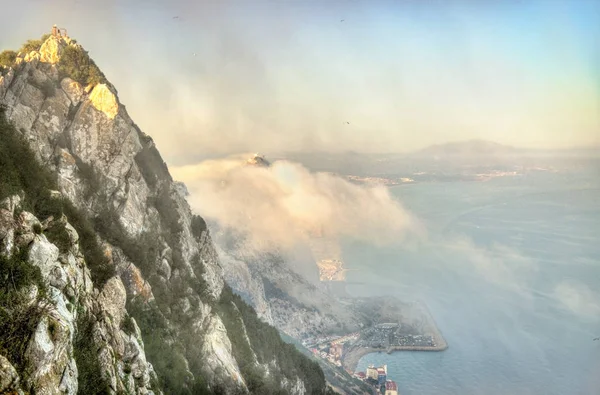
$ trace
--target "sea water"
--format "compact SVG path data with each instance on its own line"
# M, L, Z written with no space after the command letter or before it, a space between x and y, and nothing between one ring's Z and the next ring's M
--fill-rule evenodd
M466 395L546 394L600 395L600 341L593 341L600 333L600 174L593 169L586 173L537 173L521 176L496 178L486 182L467 182L414 184L391 188L391 193L425 225L428 237L416 243L400 242L395 246L376 247L354 242L344 243L343 256L347 268L348 291L355 295L378 296L393 295L405 300L420 299L427 304L449 346L444 352L405 352L369 354L360 360L357 370L365 370L368 364L388 364L388 377L397 381L401 395L455 394Z

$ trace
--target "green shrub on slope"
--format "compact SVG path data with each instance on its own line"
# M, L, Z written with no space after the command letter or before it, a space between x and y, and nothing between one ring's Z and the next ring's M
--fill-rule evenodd
M108 395L112 394L109 384L102 376L102 368L99 361L95 342L93 340L94 317L88 312L81 310L78 312L77 325L77 332L75 337L73 350L78 372L78 393L82 394L99 395Z
M27 258L28 249L24 248L10 257L0 256L0 355L5 355L20 373L25 367L25 361L24 356L30 340L37 327L40 317L43 313L43 303L26 304L26 288L33 285L37 286L38 292L36 299L40 301L46 298L44 283L39 268L28 263Z
M21 47L18 52L22 53L24 55L29 53L33 51L39 51L44 42L50 37L50 34L44 34L40 39L34 40L29 40L25 43Z
M63 50L58 67L61 78L69 77L78 82L84 86L91 85L95 85L101 83L106 83L107 81L104 75L90 57L87 51L79 46L75 46L69 45Z
M282 393L279 384L284 377L291 381L297 376L304 381L308 394L325 394L327 390L323 372L317 363L302 355L293 345L283 342L278 332L275 328L260 320L253 308L246 303L225 283L217 309L224 323L232 343L233 354L252 393L258 394L267 393L271 394ZM253 362L252 350L260 363L265 365L276 359L283 378L273 374L267 381L262 373ZM246 343L242 322L245 328L250 344Z
M0 67L11 67L14 63L16 59L17 53L14 51L10 50L6 50L0 53Z

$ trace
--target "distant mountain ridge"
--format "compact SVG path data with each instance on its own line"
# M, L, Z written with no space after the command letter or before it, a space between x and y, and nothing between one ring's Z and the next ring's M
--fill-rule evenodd
M440 144L436 144L425 148L415 152L411 155L480 155L511 154L519 152L520 150L514 147L490 141L477 139L471 139L473 140L451 142Z

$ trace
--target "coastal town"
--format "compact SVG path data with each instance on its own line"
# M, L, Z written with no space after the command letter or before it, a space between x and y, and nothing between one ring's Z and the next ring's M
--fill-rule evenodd
M366 372L358 372L354 373L354 377L367 383L371 385L383 395L399 395L397 383L395 381L387 379L387 365L376 367L373 365L368 365Z
M353 175L348 175L346 178L351 182L356 184L379 185L390 186L394 186L399 185L405 183L411 183L415 181L412 178L406 177L391 178L381 177L364 177Z
M315 356L324 360L338 368L344 370L357 379L371 386L375 394L398 395L398 386L396 382L388 378L387 366L377 367L370 365L365 372L361 371L355 371L358 361L362 356L371 352L391 352L401 350L441 351L447 348L445 341L437 331L433 333L423 333L423 326L419 326L390 322L377 324L371 327L355 332L341 336L328 336L306 339L301 343L309 349Z
M361 338L355 345L358 346L374 348L383 348L387 349L395 347L430 347L435 348L437 345L432 335L417 334L413 327L405 329L401 327L398 323L383 323L363 331Z

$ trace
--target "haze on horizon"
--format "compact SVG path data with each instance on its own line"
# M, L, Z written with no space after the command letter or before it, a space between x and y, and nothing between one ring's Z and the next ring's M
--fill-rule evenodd
M483 139L514 146L551 149L600 144L600 2L580 0L548 1L413 1L299 2L240 1L200 2L121 1L26 0L4 4L3 12L9 16L0 27L0 49L17 49L25 41L47 32L55 22L83 45L119 91L119 97L136 123L154 138L167 163L177 166L193 164L208 156L251 151L267 152L311 150L327 151L404 152L447 141Z

